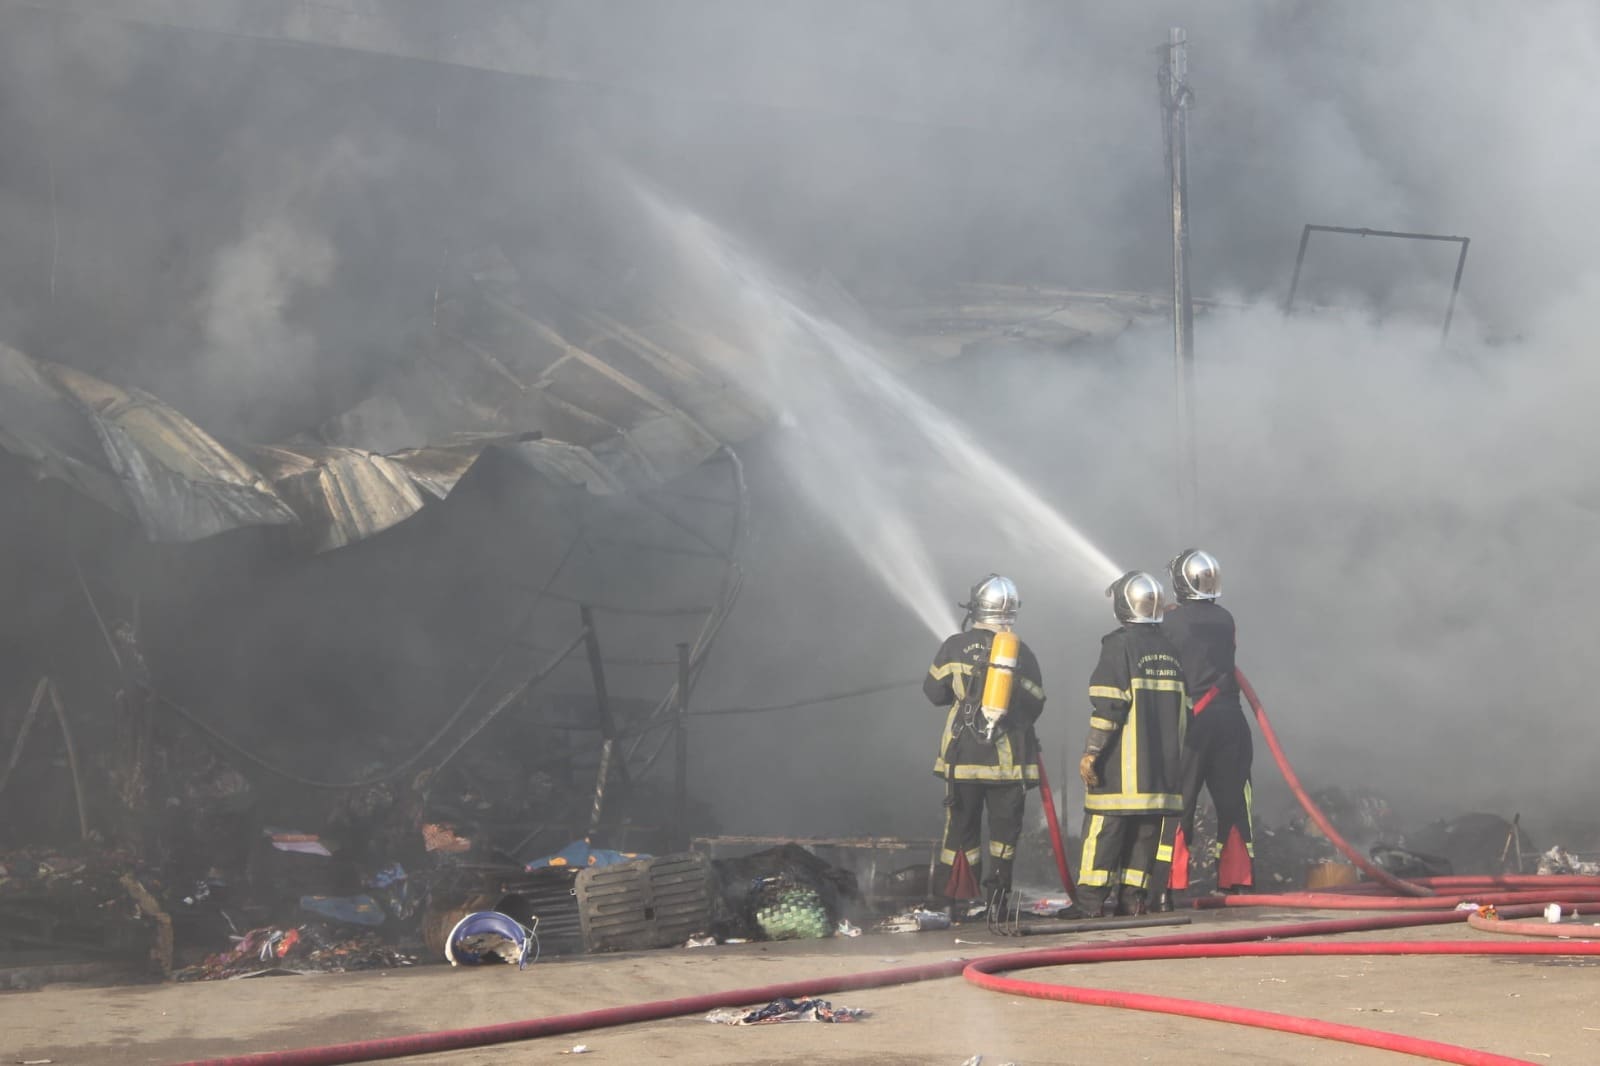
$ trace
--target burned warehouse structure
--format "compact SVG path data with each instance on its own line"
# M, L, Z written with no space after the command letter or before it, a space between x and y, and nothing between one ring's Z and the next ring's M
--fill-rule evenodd
M535 1053L580 1053L605 1029L622 1057L754 1062L734 1026L863 1021L819 1053L828 1061L1132 1060L1178 1041L1202 1063L1217 1021L1254 1027L1233 1052L1292 1062L1312 1036L1466 1062L1517 1037L1583 1062L1599 873L1583 630L1566 612L1600 571L1586 398L1600 382L1586 326L1596 278L1578 219L1600 143L1527 121L1600 54L1600 22L1452 6L1170 5L1160 12L1052 2L515 0L0 0L0 666L0 1016L17 1061L362 1061L543 1039ZM1297 955L1458 955L1435 986L1407 959L1372 959L1334 979ZM1163 960L1191 969L1227 1003L1159 997ZM1551 975L1514 1024L1489 1009L1536 965ZM1188 1015L1171 1033L1094 1006ZM1543 43L1540 61L1504 52L1513 28ZM753 1055L808 1054L792 1035ZM1393 1014L1368 1030L1340 1011Z
M622 240L575 180L594 164L572 140L570 110L602 120L639 93L617 86L580 93L569 84L337 47L304 50L151 17L18 5L4 15L17 30L18 74L17 127L43 136L48 276L16 301L18 331L0 353L7 536L19 561L7 606L3 775L8 928L18 948L81 951L127 943L122 918L170 973L188 946L214 948L257 924L293 921L303 897L366 898L391 867L390 925L421 937L436 863L441 914L514 883L523 865L581 840L630 854L674 852L718 825L686 774L718 718L686 742L686 707L745 581L750 503L742 452L779 414L729 370L741 339L679 299L664 266ZM878 317L937 362L1007 329L1052 348L1115 333L1160 310L1144 297L989 286L932 302L901 299ZM189 223L169 272L95 273L147 252L181 213L210 200L213 221ZM133 150L168 178L171 191L94 177L88 161ZM51 118L83 96L120 132L74 128ZM216 121L216 143L185 159L190 130ZM926 857L891 842L885 855L912 869ZM499 123L499 160L481 158L480 139ZM827 278L815 290L832 303L854 300ZM94 314L110 285L123 316ZM352 293L375 327L348 323ZM528 155L512 130L542 141ZM376 180L394 201L369 201Z

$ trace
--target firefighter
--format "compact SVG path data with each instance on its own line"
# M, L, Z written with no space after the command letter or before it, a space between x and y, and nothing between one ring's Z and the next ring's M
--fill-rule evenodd
M1160 623L1163 591L1159 581L1147 573L1129 570L1107 589L1121 627L1103 638L1100 659L1090 679L1091 725L1079 769L1086 791L1082 855L1076 904L1091 917L1100 915L1111 901L1117 914L1146 914L1154 862L1164 819L1181 812L1180 759L1189 701L1179 655L1163 633Z
M941 644L924 682L924 693L933 704L949 708L933 771L946 781L945 824L933 892L943 894L940 902L956 916L956 901L978 898L983 813L987 808L990 843L982 896L992 908L1001 909L1009 895L1016 844L1021 832L1026 790L1038 785L1036 722L1046 699L1035 654L1012 633L1021 600L1014 581L992 573L972 588L962 629Z
M1218 892L1229 893L1253 887L1253 856L1250 771L1254 753L1251 732L1243 711L1235 669L1236 629L1232 614L1217 602L1220 591L1220 567L1214 555L1193 547L1178 554L1167 566L1178 603L1164 616L1162 628L1177 649L1193 696L1192 716L1188 726L1181 771L1182 815L1164 829L1160 860L1172 868L1160 906L1171 908L1171 892L1188 888L1189 843L1193 841L1196 810L1202 785L1207 789L1217 813L1216 855Z

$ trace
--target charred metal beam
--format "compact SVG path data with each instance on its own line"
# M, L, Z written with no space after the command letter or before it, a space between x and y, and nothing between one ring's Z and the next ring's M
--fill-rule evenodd
M1285 313L1292 313L1302 267L1307 251L1311 233L1318 232L1356 236L1437 242L1456 243L1460 245L1451 291L1441 331L1441 345L1448 338L1471 238L1458 236L1416 232L1379 230L1362 227L1347 227L1313 224L1306 224L1303 228L1285 306Z

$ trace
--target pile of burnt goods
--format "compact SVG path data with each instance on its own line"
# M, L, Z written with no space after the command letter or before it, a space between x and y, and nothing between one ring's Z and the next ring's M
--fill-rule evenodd
M854 928L849 921L863 903L854 873L829 864L799 845L788 844L743 857L715 860L694 851L586 867L573 878L573 892L584 949L591 952L629 951L763 940L820 939Z
M1313 793L1311 798L1344 839L1385 870L1401 878L1465 875L1526 874L1557 872L1540 868L1541 854L1515 814L1510 820L1497 814L1474 812L1409 826L1382 794L1369 790L1329 788ZM1281 824L1255 824L1255 879L1257 891L1337 888L1360 880L1360 871L1338 852L1309 816L1299 812ZM1215 883L1215 863L1207 814L1204 810L1199 821L1201 846L1191 848L1192 882L1203 891Z

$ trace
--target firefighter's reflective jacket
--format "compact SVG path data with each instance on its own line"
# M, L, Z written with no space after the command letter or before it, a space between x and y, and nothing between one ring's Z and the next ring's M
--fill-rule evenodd
M1227 609L1212 601L1196 600L1181 603L1162 618L1161 629L1178 651L1190 697L1197 701L1214 686L1218 692L1207 706L1223 710L1240 708L1240 692L1235 672L1236 627L1233 617Z
M1029 788L1038 784L1037 741L1033 727L1043 708L1045 697L1038 661L1029 647L1019 640L1017 659L1008 715L1002 720L1003 728L993 742L984 741L977 733L984 723L979 709L994 632L980 627L953 635L941 645L924 683L924 692L931 703L949 708L933 772L949 780L980 782L1024 782Z
M1156 624L1127 625L1103 637L1101 656L1090 680L1089 694L1093 712L1090 722L1090 749L1101 748L1096 764L1100 784L1086 791L1085 810L1103 813L1179 813L1182 808L1180 758L1190 704L1177 651Z

